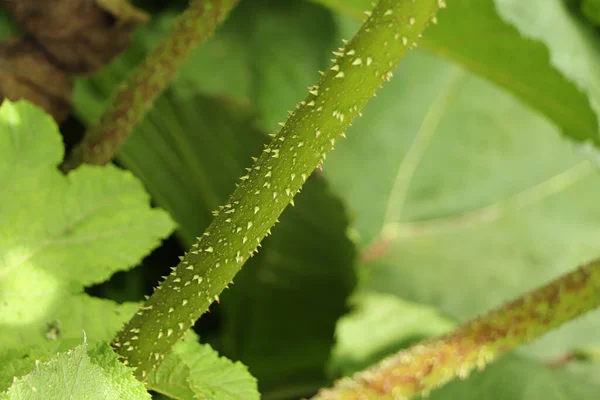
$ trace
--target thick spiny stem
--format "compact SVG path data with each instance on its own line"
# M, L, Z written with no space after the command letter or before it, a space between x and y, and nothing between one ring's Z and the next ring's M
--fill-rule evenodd
M254 252L311 173L324 160L326 153L333 149L335 140L343 133L385 80L391 79L393 70L406 51L412 47L430 21L435 22L435 12L445 4L442 0L381 0L372 12L367 12L368 18L355 37L336 52L333 64L318 84L310 88L308 97L299 103L287 122L248 171L226 205L215 212L216 217L205 233L131 320L118 335L112 344L129 365L136 367L137 376L144 379L150 370L160 362L184 333L201 315L232 280L250 254Z
M447 335L420 343L384 360L368 370L358 373L352 378L341 379L332 389L322 390L313 400L396 399L406 399L419 394L425 394L457 377L465 378L475 368L480 369L503 353L539 337L556 327L600 306L600 259L574 271L483 316L468 322Z

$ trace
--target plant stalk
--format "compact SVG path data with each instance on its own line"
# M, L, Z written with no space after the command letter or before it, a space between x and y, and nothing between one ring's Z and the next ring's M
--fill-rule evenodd
M339 136L343 133L385 80L391 79L392 71L405 53L411 48L429 23L435 21L435 13L446 4L442 0L381 0L373 10L366 12L367 19L355 37L336 52L333 64L316 85L309 88L309 96L299 103L290 117L245 175L227 203L214 212L215 218L209 227L182 259L180 263L119 333L112 344L128 365L136 367L135 374L144 381L150 371L162 361L174 345L205 311L234 277L248 257L256 251L262 239L268 234L280 215L312 172L321 164Z
M82 164L102 165L111 161L116 155L135 125L141 121L154 102L173 80L191 53L219 27L232 8L237 4L238 0L193 0L189 6L180 16L167 36L134 70L121 87L117 89L111 102L96 124L89 128L81 142L74 148L70 156L61 166L61 170L66 173Z
M600 259L598 259L481 317L471 320L447 335L417 344L390 357L351 378L343 378L336 383L333 388L322 390L312 400L407 399L420 394L424 395L457 377L465 379L474 368L481 370L490 362L511 349L540 337L556 327L598 307L600 303Z

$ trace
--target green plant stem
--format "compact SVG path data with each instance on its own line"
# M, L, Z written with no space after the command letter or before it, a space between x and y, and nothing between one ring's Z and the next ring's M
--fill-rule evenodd
M136 367L136 375L142 379L163 359L176 342L209 306L232 280L247 258L256 251L262 239L267 235L279 216L309 176L333 148L335 140L342 134L384 81L391 79L393 69L409 48L414 45L439 8L444 6L443 0L381 0L372 12L367 12L367 19L355 37L337 52L332 66L322 77L318 84L310 88L308 97L299 103L287 122L255 162L225 205L215 212L216 217L203 235L177 266L115 338L113 346L129 365Z
M116 91L110 105L99 119L98 123L88 129L83 139L73 150L70 157L61 166L62 172L67 172L84 163L102 165L111 161L117 154L128 135L151 107L156 98L164 91L187 59L189 54L199 46L221 23L239 0L194 0L178 19L164 41L159 44L131 74L124 84Z
M539 337L556 327L598 307L600 303L600 258L574 271L483 316L466 323L454 331L439 338L422 342L384 360L367 370L357 373L352 379L344 378L337 382L333 388L322 390L313 400L391 399L406 399L419 394L426 394L456 377L465 378L476 368L480 369L503 353Z

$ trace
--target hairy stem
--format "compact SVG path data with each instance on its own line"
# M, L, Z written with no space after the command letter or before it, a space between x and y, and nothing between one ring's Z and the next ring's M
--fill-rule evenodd
M355 37L337 52L332 66L322 77L318 84L310 88L308 97L299 103L287 122L248 171L226 204L214 213L216 217L203 235L172 272L115 338L113 346L129 365L136 367L136 375L143 379L165 356L176 342L209 306L232 280L247 258L255 251L283 211L315 168L324 160L326 153L333 149L335 140L342 134L385 80L391 79L392 70L410 47L414 45L439 8L444 6L444 0L381 0L372 12L367 12L367 19Z
M340 379L333 388L322 390L313 400L389 399L406 399L419 394L425 394L457 377L466 378L474 368L483 369L485 365L507 351L546 334L550 330L587 312L600 305L600 258L483 316L466 323L447 335L420 343L384 360L367 370L358 373L352 378Z
M100 165L108 163L115 157L128 135L151 107L156 98L166 89L193 50L205 40L223 21L238 0L194 0L178 19L170 32L163 42L159 44L131 74L124 84L117 90L109 106L100 118L97 124L88 129L83 139L73 150L69 159L65 161L61 167L63 172L67 172L84 163Z

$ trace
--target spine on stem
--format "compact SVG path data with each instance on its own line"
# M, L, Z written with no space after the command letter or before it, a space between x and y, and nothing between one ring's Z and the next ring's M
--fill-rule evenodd
M226 204L214 212L215 218L209 227L182 259L180 263L161 284L114 340L113 346L129 365L136 367L137 376L143 379L165 356L177 341L230 283L245 261L258 247L287 205L293 202L294 197L308 177L324 160L327 153L333 149L335 141L342 134L384 81L391 79L393 70L401 58L416 42L427 25L435 20L436 11L445 5L443 0L381 0L373 10L366 12L367 19L355 37L336 52L333 64L317 84L309 88L308 97L297 105L296 109L249 169Z

